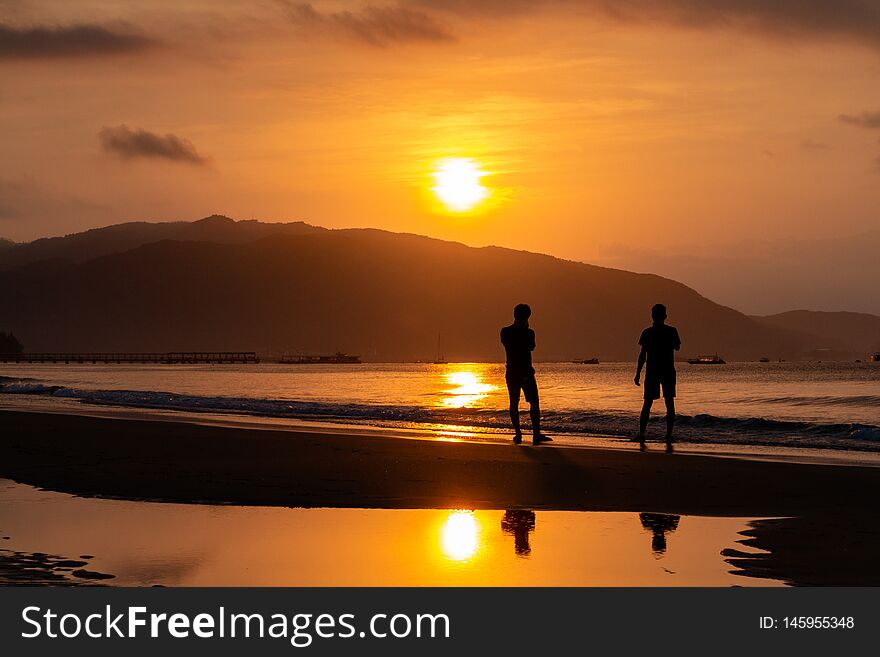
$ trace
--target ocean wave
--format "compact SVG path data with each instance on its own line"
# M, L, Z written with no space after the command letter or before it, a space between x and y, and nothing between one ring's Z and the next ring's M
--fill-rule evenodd
M742 403L765 403L792 406L827 406L831 407L842 406L848 406L861 407L875 405L880 405L880 395L850 395L840 396L827 395L823 396L783 396L771 397L743 398L736 400Z
M414 428L442 425L460 426L479 432L509 432L509 419L506 409L466 409L422 406L361 404L240 397L187 395L162 391L92 390L44 384L34 380L0 377L0 394L39 395L103 405L194 412L241 414L267 417ZM704 443L774 445L880 451L880 427L868 424L803 422L759 417L743 418L699 414L677 416L676 437L685 442ZM548 432L573 436L584 435L626 439L635 435L636 413L610 410L599 412L594 411L548 410L542 414L543 426ZM652 417L652 426L662 427L662 413Z

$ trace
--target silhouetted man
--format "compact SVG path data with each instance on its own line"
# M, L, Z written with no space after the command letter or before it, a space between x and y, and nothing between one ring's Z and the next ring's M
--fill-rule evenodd
M520 390L524 393L525 399L529 403L534 445L552 441L549 437L543 436L540 431L540 412L538 390L530 353L536 348L535 332L529 328L528 320L531 314L531 308L525 304L518 304L514 309L514 323L501 329L500 337L506 352L506 381L510 402L510 417L515 431L514 444L520 444L522 440L519 412Z
M534 511L528 510L506 510L501 521L501 527L503 532L514 537L514 549L517 556L525 557L531 554L531 550L529 536L535 529L536 523L536 517Z
M672 452L673 432L675 417L676 372L674 365L674 352L680 350L681 342L677 329L664 323L667 317L666 307L662 304L655 304L651 312L653 324L642 332L639 342L641 349L638 359L637 371L634 380L636 386L640 385L640 379L643 366L647 363L644 387L644 403L641 411L638 440L641 448L645 449L645 435L653 400L660 398L662 392L666 406L666 443L668 452Z
M666 539L666 535L676 530L681 516L655 513L639 513L641 525L646 529L652 532L652 550L656 556L660 556L665 553L667 546Z

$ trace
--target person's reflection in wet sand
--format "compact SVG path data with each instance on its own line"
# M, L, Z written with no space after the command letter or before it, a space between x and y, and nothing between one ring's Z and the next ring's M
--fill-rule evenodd
M655 513L640 513L639 516L642 526L646 529L652 532L652 550L656 556L661 556L665 553L667 548L666 539L666 534L675 531L679 525L680 516Z
M534 512L530 510L506 510L501 521L501 527L503 532L513 536L514 540L514 549L517 556L526 557L531 553L531 549L529 539L529 534L535 529L536 521L536 517Z

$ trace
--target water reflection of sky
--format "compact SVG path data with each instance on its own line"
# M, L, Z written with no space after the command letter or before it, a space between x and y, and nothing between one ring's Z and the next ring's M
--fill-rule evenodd
M467 586L700 586L767 585L779 582L734 576L720 552L728 548L749 550L737 542L747 519L662 516L657 514L498 510L463 510L303 509L167 504L79 498L0 480L0 526L4 550L54 555L70 558L93 554L87 569L117 575L106 583L130 586Z
M442 392L441 405L447 408L473 408L483 406L491 393L495 391L498 387L488 382L487 371L487 366L479 364L468 364L452 371L447 371L442 374L446 387Z

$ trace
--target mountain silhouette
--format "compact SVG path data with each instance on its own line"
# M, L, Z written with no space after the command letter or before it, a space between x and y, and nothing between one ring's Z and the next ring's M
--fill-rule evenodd
M236 221L223 215L213 215L194 222L181 221L162 223L132 222L94 229L61 237L41 238L29 243L16 244L7 240L0 240L0 270L7 269L53 259L72 262L84 262L99 256L130 250L146 244L168 239L184 241L202 241L218 243L243 243L274 234L302 234L326 230L303 222L281 223L266 223L255 221Z
M880 316L865 313L795 310L773 315L752 317L757 321L766 325L806 334L811 337L805 338L808 343L817 345L817 349L843 353L849 355L880 351Z
M349 351L372 361L433 359L438 331L443 335L445 355L451 360L498 360L501 355L497 334L517 302L529 302L538 336L537 360L565 360L586 355L606 360L634 360L639 332L649 323L652 304L664 302L684 341L682 356L717 352L729 359L754 359L765 354L793 358L814 347L807 335L752 318L712 302L680 283L651 274L639 274L497 247L476 248L420 236L367 229L329 230L303 224L271 224L212 217L192 223L120 225L18 246L0 276L0 317L29 350L194 350L249 349L264 353Z

